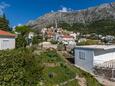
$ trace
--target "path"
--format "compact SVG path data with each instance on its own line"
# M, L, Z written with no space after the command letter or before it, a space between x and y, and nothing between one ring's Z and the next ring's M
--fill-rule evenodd
M86 79L84 78L82 78L77 75L75 78L69 80L59 84L59 86L63 86L70 82L75 81L73 80L77 80L79 85L82 86L86 86Z
M84 78L79 77L77 73L76 76L76 77L67 81L64 82L59 84L59 86L61 86L65 85L69 82L74 81L72 80L77 80L79 85L82 86L86 86L86 79ZM65 59L61 52L56 52L61 56L59 57L63 57L62 58L66 63L66 65L67 63L70 68L72 68L70 67L74 65L69 62L67 62L69 61Z
M61 86L65 85L70 82L76 80L76 78L71 79L69 80L59 84L59 86Z
M105 86L115 86L115 82L110 81L101 77L97 76L95 78L102 84Z

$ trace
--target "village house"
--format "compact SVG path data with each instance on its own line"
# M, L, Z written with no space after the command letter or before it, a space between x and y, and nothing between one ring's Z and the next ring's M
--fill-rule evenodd
M55 41L59 41L57 40L62 36L64 35L57 33L55 33L53 37L54 42Z
M58 39L59 42L61 42L66 45L70 44L74 44L75 42L74 37L69 35L62 35L64 36L60 36Z
M76 40L77 34L72 32L71 31L70 36L73 36L74 38L74 40Z
M14 49L15 47L15 39L16 35L2 30L0 30L0 50L10 49Z
M64 36L60 36L58 39L59 42L64 44L65 48L65 50L71 51L69 50L73 49L76 45L76 43L74 37L69 35L62 35Z
M107 62L112 62L110 61L115 60L115 45L89 45L87 46L79 46L75 47L75 65L89 72L93 72L94 71L94 67L99 66L103 67L101 66ZM111 67L111 64L114 69L115 67L115 65L111 63L109 64L104 65L104 67L109 68L107 67Z

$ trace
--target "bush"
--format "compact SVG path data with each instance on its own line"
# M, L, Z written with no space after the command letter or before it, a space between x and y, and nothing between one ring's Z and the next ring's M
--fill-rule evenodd
M52 43L50 44L57 44L58 42L53 40L49 41Z
M95 45L100 43L96 40L94 40L88 39L87 41L83 41L77 44L82 45Z
M43 67L41 63L41 59L37 57L39 56L35 55L34 55L31 49L22 48L20 49L14 50L0 51L0 85L5 86L36 86L42 78L42 73Z
M19 48L26 47L27 43L28 42L24 39L26 38L21 35L19 35L16 39L16 48Z
M37 44L43 41L43 38L42 37L38 35L39 36L34 36L32 40L32 44L35 45L33 44Z

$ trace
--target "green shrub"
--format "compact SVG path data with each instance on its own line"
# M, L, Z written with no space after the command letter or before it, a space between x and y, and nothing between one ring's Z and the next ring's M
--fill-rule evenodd
M42 73L43 67L41 63L41 59L37 57L39 56L35 55L34 55L31 49L22 48L20 49L10 50L4 51L0 51L0 85L5 86L3 85L8 86L36 86L36 85L42 78Z
M95 45L100 43L96 40L94 40L88 39L87 41L83 41L77 44L80 45Z
M50 44L57 44L58 42L53 40L49 41L52 43Z

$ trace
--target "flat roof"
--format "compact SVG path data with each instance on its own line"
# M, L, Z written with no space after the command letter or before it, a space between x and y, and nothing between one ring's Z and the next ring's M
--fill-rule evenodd
M83 46L77 46L74 48L83 49L102 49L106 50L111 49L115 49L115 45L85 45Z

